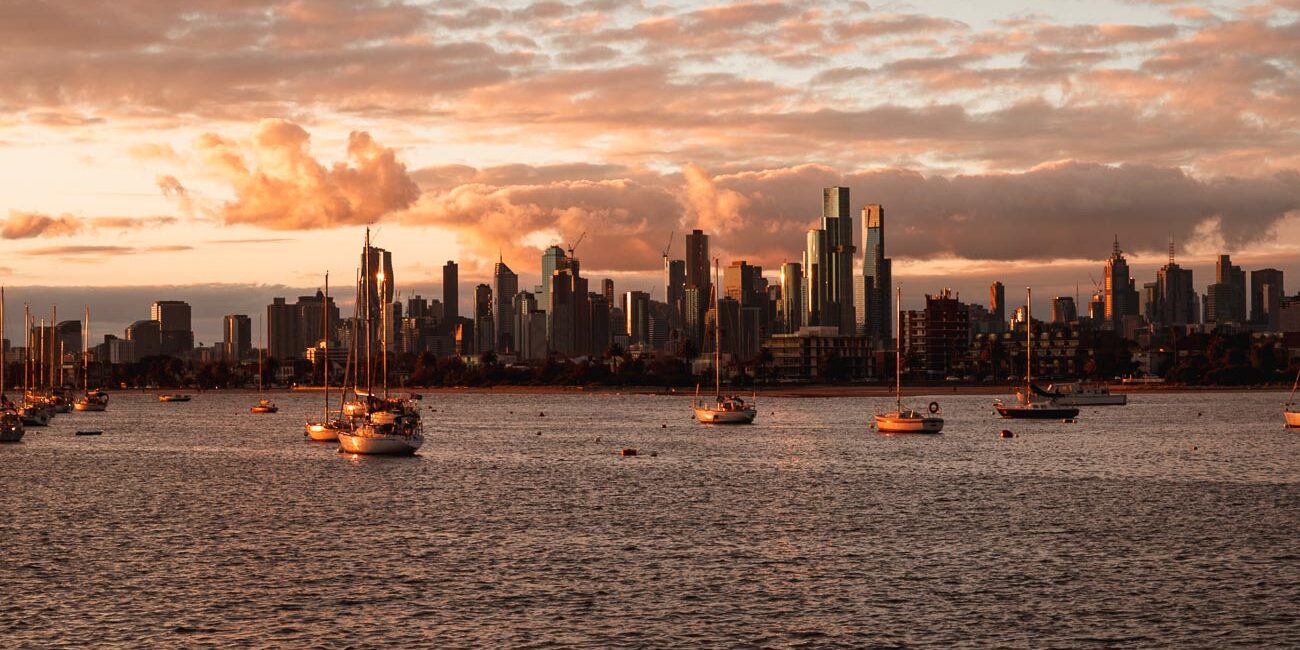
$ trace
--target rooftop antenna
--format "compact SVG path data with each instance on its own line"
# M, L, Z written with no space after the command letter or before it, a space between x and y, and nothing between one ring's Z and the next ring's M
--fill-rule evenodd
M1175 248L1174 239L1171 233L1169 240L1169 245L1168 249L1169 257L1169 264L1172 266L1175 262Z
M1117 257L1121 254L1121 250L1117 235L1116 233L1114 237L1113 252L1113 256Z

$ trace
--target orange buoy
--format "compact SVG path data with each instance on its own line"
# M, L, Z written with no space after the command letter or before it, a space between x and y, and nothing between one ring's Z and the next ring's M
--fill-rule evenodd
M1006 429L1002 429L1000 435L1001 438L1013 438L1015 434L1011 431Z

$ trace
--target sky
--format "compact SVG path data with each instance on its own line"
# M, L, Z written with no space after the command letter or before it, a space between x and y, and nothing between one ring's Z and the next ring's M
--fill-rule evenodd
M216 341L222 313L259 313L273 296L313 293L328 270L335 282L354 275L364 229L393 254L398 291L437 297L444 261L460 262L464 297L499 258L535 285L543 247L577 242L585 276L614 278L619 289L658 289L663 248L680 255L685 231L702 227L724 263L743 258L770 271L800 257L803 233L819 221L822 186L849 185L855 214L867 202L886 206L886 244L908 307L947 286L981 302L991 281L1035 288L1036 301L1090 291L1117 235L1141 285L1166 261L1170 239L1203 292L1220 252L1245 268L1280 267L1296 291L1300 270L1300 0L1213 2L1172 0L942 1L569 2L162 0L8 1L0 10L0 282L8 287L10 328L24 301L43 314L56 301L63 315L90 306L102 332L118 333L159 298L192 301L198 341Z

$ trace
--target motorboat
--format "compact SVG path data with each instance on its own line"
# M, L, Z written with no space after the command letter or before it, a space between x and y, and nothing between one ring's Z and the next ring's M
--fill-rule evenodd
M1035 394L1044 392L1032 384L1032 291L1027 287L1026 324L1026 362L1025 387L1017 392L1015 402L1005 403L999 399L994 401L994 408L1003 418L1018 419L1073 419L1079 415L1078 407L1062 405L1053 397L1036 396Z
M101 390L93 390L87 392L85 396L74 402L73 407L77 412L99 412L106 411L108 404L109 398L108 394Z
M1113 394L1107 385L1095 382L1079 382L1057 383L1049 384L1046 389L1040 389L1037 385L1032 388L1042 396L1049 397L1055 400L1057 404L1064 406L1090 406L1127 405L1127 394Z
M268 413L274 413L278 412L278 406L275 405L274 402L268 399L261 399L257 404L250 407L250 412L259 414Z
M882 433L901 433L934 434L941 433L945 422L939 414L940 408L937 402L930 402L928 413L919 412L911 408L904 407L901 401L901 345L902 333L901 308L901 286L897 291L896 303L898 306L896 348L896 367L895 371L896 387L896 405L893 411L877 412L874 418L877 430Z
M721 392L720 375L720 328L715 321L714 329L715 337L714 344L715 398L712 402L700 398L698 385L692 406L694 414L698 422L706 424L752 424L757 415L756 400L747 403L742 397L734 395L725 395ZM715 313L718 313L718 289L721 278L717 278L720 262L715 258L715 280L713 288Z

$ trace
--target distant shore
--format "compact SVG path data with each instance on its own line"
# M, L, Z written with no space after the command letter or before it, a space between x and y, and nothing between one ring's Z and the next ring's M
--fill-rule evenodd
M695 388L670 388L651 386L623 386L500 385L487 387L471 387L391 388L395 393L448 394L528 394L551 395L577 394L618 395L694 395ZM790 398L864 397L886 397L893 394L893 386L883 384L859 385L791 385L736 388L724 387L724 392ZM1113 384L1109 386L1114 393L1222 393L1290 390L1290 386L1225 387L1152 384L1136 385ZM960 385L903 386L902 393L909 396L971 395L1011 395L1017 387L1010 385ZM257 394L256 388L214 389L182 388L155 388L151 389L113 389L112 393L175 394L231 393ZM320 393L323 388L312 386L300 386L291 388L268 388L265 393ZM711 386L700 386L701 393L711 393Z

